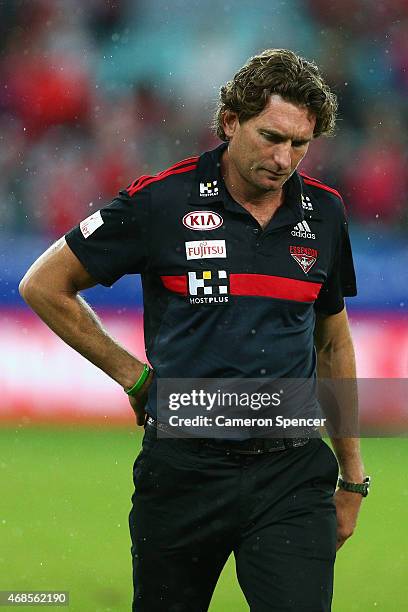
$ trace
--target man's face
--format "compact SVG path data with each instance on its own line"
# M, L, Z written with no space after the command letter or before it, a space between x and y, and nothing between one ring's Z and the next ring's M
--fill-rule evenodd
M247 185L259 192L279 191L294 171L305 155L313 135L316 119L308 109L283 100L279 95L272 95L263 111L259 114L240 124L237 114L229 111L224 114L224 130L229 140L228 154L229 160Z

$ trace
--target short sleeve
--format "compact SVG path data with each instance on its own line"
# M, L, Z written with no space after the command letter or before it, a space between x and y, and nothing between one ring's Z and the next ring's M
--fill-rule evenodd
M126 274L142 273L146 267L148 259L149 229L149 208L150 200L149 191L145 189L130 197L124 190L108 205L92 214L68 232L65 236L67 244L93 278L102 285L109 286Z
M353 296L357 295L356 280L352 252L348 229L348 225L345 217L343 213L340 225L340 233L329 274L327 279L321 289L318 297L315 303L315 310L328 314L336 314L344 308L344 297Z

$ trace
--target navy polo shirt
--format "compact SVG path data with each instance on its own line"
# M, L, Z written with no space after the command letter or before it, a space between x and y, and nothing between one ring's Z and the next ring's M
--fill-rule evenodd
M228 193L220 173L220 158L227 144L222 144L214 150L182 161L155 176L141 176L108 205L84 220L66 235L66 242L96 282L109 286L125 274L141 273L144 304L144 330L147 355L157 378L208 378L229 377L308 378L315 375L316 359L313 340L315 310L334 315L344 308L344 296L356 295L355 276L343 202L338 192L317 180L295 172L284 186L285 200L265 229ZM146 408L155 417L154 386Z

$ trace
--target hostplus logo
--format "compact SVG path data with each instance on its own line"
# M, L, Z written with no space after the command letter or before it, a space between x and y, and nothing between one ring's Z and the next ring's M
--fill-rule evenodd
M296 236L302 238L315 239L316 237L315 235L308 224L305 220L303 220L294 226L293 231L292 229L291 234L292 236Z
M216 271L188 272L188 278L189 298L190 304L204 304L215 305L228 303L228 276L226 270L220 270Z
M204 183L205 182L200 182L200 196L203 197L217 196L219 193L219 189L217 185L217 180L212 181Z
M313 211L313 207L311 201L309 197L302 194L301 197L302 208L305 210L309 211Z

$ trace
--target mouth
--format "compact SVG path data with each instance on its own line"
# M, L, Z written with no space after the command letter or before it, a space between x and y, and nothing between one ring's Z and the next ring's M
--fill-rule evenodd
M268 168L263 168L264 171L276 178L278 178L286 176L286 173L278 173L274 171L267 169Z

